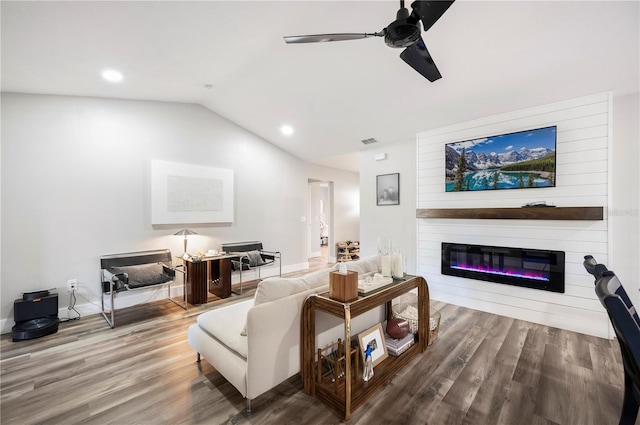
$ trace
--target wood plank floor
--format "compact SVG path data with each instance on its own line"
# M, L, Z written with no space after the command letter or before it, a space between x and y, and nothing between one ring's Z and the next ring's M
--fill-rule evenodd
M254 413L246 414L244 398L204 360L199 366L195 361L195 352L187 345L186 330L200 312L251 296L255 289L255 283L245 285L245 294L191 308L186 312L168 301L158 301L121 310L117 313L117 328L110 329L100 315L87 316L78 321L61 324L58 333L32 341L10 342L10 335L3 335L0 341L0 420L2 424L329 424L345 423L335 412L303 391L300 375L296 375L254 401ZM437 340L367 403L353 413L349 424L478 424L587 425L617 424L622 400L623 375L617 342L592 337L433 301L443 316Z

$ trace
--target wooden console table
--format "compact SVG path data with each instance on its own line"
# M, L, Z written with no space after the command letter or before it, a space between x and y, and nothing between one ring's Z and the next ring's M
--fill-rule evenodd
M202 304L207 303L209 292L221 298L228 298L231 294L231 260L239 257L237 255L222 255L224 256L206 257L199 261L194 261L190 259L184 261L186 272L187 301L191 304Z
M304 302L302 313L301 340L301 369L305 391L321 400L344 415L345 420L349 419L351 412L360 406L379 389L392 379L394 375L419 354L425 351L428 345L429 303L428 286L423 277L408 277L405 281L396 280L393 285L366 296L362 296L352 302L342 302L329 298L329 293L312 294ZM339 384L320 382L317 378L316 350L315 343L316 338L315 325L316 311L322 311L342 319L344 323L344 353L351 353L351 319L385 303L387 318L391 317L391 301L414 288L418 288L418 313L419 317L417 341L411 348L399 356L390 356L374 368L374 377L366 383L362 379L362 370L354 370L350 354L345 356L344 375ZM356 350L355 356L362 356L361 352Z

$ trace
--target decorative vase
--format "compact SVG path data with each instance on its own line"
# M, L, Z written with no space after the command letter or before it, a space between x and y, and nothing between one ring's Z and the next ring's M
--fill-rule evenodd
M391 256L392 252L392 239L389 237L377 237L378 253L378 268L381 272L384 277L390 277L392 268L392 260Z
M389 237L377 237L378 254L382 256L388 255L392 253L391 246L392 248L392 239Z

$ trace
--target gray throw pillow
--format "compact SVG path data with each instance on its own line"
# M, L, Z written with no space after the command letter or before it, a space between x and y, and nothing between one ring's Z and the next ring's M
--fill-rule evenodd
M152 263L150 264L146 264L129 266L115 267L111 267L110 271L114 274L127 273L128 277L128 286L132 288L140 287L164 283L171 281L172 277L165 273L162 263Z
M254 267L259 266L265 264L265 263L259 251L255 250L253 251L247 251L247 255L249 259L249 265L250 267Z

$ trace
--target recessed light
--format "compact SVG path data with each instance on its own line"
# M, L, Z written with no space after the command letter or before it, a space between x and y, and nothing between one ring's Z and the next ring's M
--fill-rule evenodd
M101 75L106 80L110 82L118 82L122 81L123 77L122 73L116 70L112 69L108 69L108 70L103 71Z
M294 130L290 125L282 125L280 129L283 134L288 136L289 135L293 134Z

